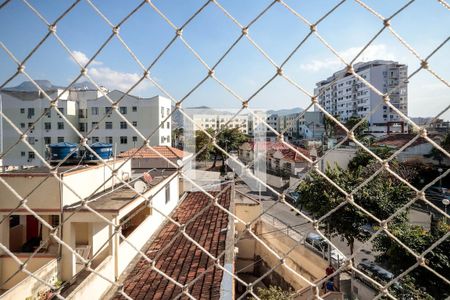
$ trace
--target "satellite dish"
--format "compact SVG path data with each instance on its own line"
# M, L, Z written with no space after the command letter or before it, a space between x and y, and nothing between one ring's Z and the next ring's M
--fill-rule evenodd
M133 186L136 191L141 194L145 192L147 190L147 186L144 182L139 180L140 181L136 181Z

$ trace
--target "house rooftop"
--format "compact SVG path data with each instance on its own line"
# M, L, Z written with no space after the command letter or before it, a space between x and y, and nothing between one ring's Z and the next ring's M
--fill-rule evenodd
M155 260L155 267L181 284L193 283L189 287L188 291L195 299L221 299L221 284L224 276L223 271L215 266L212 259L182 234L178 235L179 231L177 226L171 222L167 222L143 251L150 259ZM202 192L192 192L182 201L174 212L172 218L182 224L186 224L185 233L216 257L225 251L229 220L229 216L222 210L212 204L212 200ZM124 292L133 299L172 299L181 294L183 290L151 268L151 264L142 257L126 271L126 278L122 279ZM224 189L220 195L218 201L225 209L229 209L231 200L231 185L221 187ZM222 254L220 264L224 265L224 257ZM117 299L121 299L120 295L116 294ZM197 277L201 279L192 283ZM218 195L217 191L211 194Z
M384 146L398 149L402 147L410 141L417 136L417 134L411 133L401 133L399 134L391 134L387 136L383 137L372 144L374 146ZM419 137L410 145L407 147L411 147L419 145L429 143L425 138ZM434 140L439 140L443 137L438 134L428 134L428 138L429 137Z
M123 152L118 155L120 157L125 158L123 157L144 158L156 158L160 159L161 157L159 154L147 147L143 147L142 149L137 148L133 148ZM167 146L153 146L152 148L168 159L182 159L185 157L190 155L190 153L184 151L173 147Z
M102 167L105 165L101 162L91 162L87 164L74 164L62 165L57 168L56 171L58 175L66 175L73 174L93 169ZM10 177L17 176L48 176L52 169L45 166L37 166L39 167L34 167L23 169L13 170L1 173L0 172L0 176L12 176ZM119 159L105 161L110 165L115 162L122 162L126 159L119 158Z
M119 211L130 203L139 198L139 195L134 190L122 183L120 183L113 188L115 189L109 188L92 196L87 200L93 202L88 202L88 206L93 209L100 212L115 212ZM173 175L177 171L173 170L165 170L162 172L159 170L154 170L150 172L152 178L152 182L146 182L147 186L147 190L143 194L149 191L154 187ZM64 208L65 210L69 211L78 208L80 204L79 202ZM136 181L141 179L139 177L127 183L132 187Z

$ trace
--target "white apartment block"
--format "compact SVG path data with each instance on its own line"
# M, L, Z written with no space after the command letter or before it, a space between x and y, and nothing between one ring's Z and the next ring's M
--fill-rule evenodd
M247 134L249 133L249 117L246 115L240 115L234 116L234 114L210 114L206 112L194 112L196 113L189 112L192 114L191 116L194 122L203 129L207 129L211 128L214 130L219 130L225 128L238 128L242 133ZM194 130L198 130L197 126L193 125ZM185 120L186 122L190 122L189 120Z
M377 107L380 106L378 110L368 117L369 127L368 133L378 136L391 132L407 132L406 126L400 117L386 105L383 105L383 98L368 88L365 84L344 69L335 73L330 77L316 84L315 93L318 97L319 102L330 114L339 116L341 121L345 122L352 116L364 117ZM390 102L403 113L407 115L408 112L407 107L408 102L407 89L407 65L392 61L377 60L368 62L359 63L354 66L355 72L384 94L394 88L398 89L390 95Z
M127 124L115 111L101 121L102 117L109 112L111 104L101 92L96 90L69 90L65 92L62 88L55 87L45 91L53 99L59 97L57 106L73 126L89 139L89 143L100 142L113 143L113 149L119 153L133 147L142 145L143 141L131 127L135 126L146 138L152 134L150 145L171 145L171 118L161 123L171 112L171 100L158 96L150 98L143 98L127 95L119 91L112 91L107 94L111 100L116 101L122 98L117 109L127 118L131 125ZM3 89L0 93L0 108L5 116L9 118L20 131L24 132L31 126L31 130L27 134L27 141L45 158L48 144L63 142L79 143L80 139L74 130L53 110L48 110L50 105L48 99L38 91L17 91ZM0 118L0 140L2 153L7 152L3 159L3 166L37 166L42 165L42 161L22 142L16 144L20 135L4 118ZM91 128L99 126L97 130L91 132Z
M152 135L150 139L150 145L154 145L171 146L171 118L166 119L171 112L171 100L160 96L156 96L151 98L139 98L116 90L106 94L110 99L115 102L119 100L118 111L131 123L131 127L118 113L112 111L111 104L105 96L80 102L78 112L79 131L89 138L92 143L99 142L112 143L117 153L122 152L134 147L141 146L143 141L138 135L134 127L142 134L146 137Z

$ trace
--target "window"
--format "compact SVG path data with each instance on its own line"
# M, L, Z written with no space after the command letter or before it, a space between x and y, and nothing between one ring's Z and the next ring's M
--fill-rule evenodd
M105 114L109 115L112 111L112 107L105 107Z
M121 114L127 114L127 107L120 107L119 110Z
M30 119L31 118L35 115L35 111L34 108L28 108L28 112L27 117L28 118Z
M164 143L165 139L165 137L163 136L161 136L161 143Z
M23 128L25 128L25 123L20 123L20 127Z
M33 129L34 131L34 127L33 123L28 123L28 127L32 133Z
M45 122L44 125L45 130L51 130L51 123L49 122Z
M59 130L63 130L64 128L64 122L58 122L57 125L57 129Z
M111 144L113 143L113 137L107 136L109 137L105 137L105 142Z
M127 123L125 122L120 122L120 129L127 129Z
M105 129L112 129L113 127L112 122L105 122Z
M121 136L120 139L120 144L127 144L127 136Z
M170 109L168 108L166 108L166 112L168 116L170 113Z
M133 136L132 139L133 142L137 142L137 136Z
M44 137L44 143L45 145L50 144L51 144L51 137Z
M87 131L87 124L85 123L79 123L79 128L80 132L83 132Z
M28 153L28 160L30 161L34 159L35 159L35 153L31 151L29 152Z
M164 117L164 107L161 107L161 117Z
M50 118L51 116L51 112L50 108L45 108L44 111L47 117Z
M25 108L20 108L20 113L23 114L25 113Z
M91 107L91 114L94 115L98 115L99 111L99 108L97 107Z
M137 127L137 121L133 121L132 124L133 126Z
M98 122L93 122L91 123L92 129L98 129Z
M99 137L92 137L92 142L94 143L99 142Z
M79 117L82 118L86 118L87 116L87 110L85 109L79 109L78 111L79 113Z
M34 145L35 143L35 138L33 137L28 137L28 142L29 144Z
M165 128L169 129L170 127L170 122L167 122L166 126L168 126ZM214 128L214 123L213 126Z
M21 153L21 157L25 157L25 151L22 151Z
M64 114L64 108L60 107L62 108L57 108L60 110L61 114ZM60 115L59 117L61 117Z
M60 143L64 142L64 137L57 137L57 142Z
M137 112L137 106L132 106L132 112Z
M165 188L165 203L167 204L170 200L170 183L166 185Z

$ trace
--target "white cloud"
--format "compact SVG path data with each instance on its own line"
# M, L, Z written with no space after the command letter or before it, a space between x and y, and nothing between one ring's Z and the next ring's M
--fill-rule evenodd
M72 54L78 63L79 63L84 66L89 60L89 59L86 55L86 54L80 51L78 51L74 50L73 52L72 50ZM103 63L93 60L90 65L100 65Z
M117 71L105 66L103 62L94 60L88 67L88 74L98 85L103 86L111 90L116 89L122 91L126 91L137 82L142 76L142 74L125 72ZM85 65L89 60L85 53L76 50L71 52L75 58L80 64ZM149 88L151 84L148 79L144 79L139 85L132 90L132 92L138 92Z
M326 58L322 59L315 59L308 63L299 65L301 69L308 71L316 72L324 70L330 70L335 71L343 66L343 64L334 54L330 54L330 56ZM387 46L383 44L377 44L375 45L371 45L365 49L365 51L358 57L357 62L367 61L379 59L386 60L395 60L396 58L394 54L388 51ZM349 62L361 51L362 47L352 47L339 52L340 56L347 62Z

